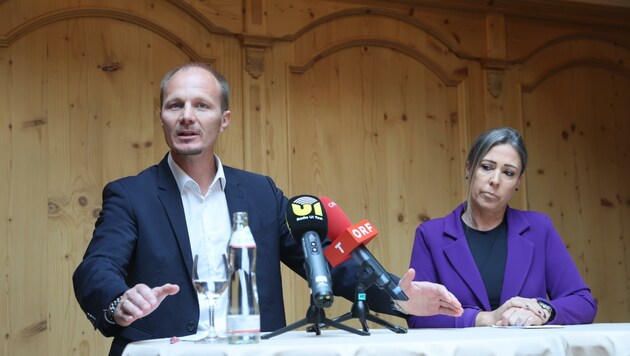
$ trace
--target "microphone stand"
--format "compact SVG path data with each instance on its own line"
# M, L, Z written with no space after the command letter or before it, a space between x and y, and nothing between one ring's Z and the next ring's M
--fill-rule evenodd
M267 339L295 329L310 323L311 325L308 329L309 332L315 332L317 336L321 334L320 327L330 326L362 336L366 336L370 335L369 332L355 329L334 320L328 319L323 308L315 306L311 297L311 302L306 314L305 318L287 326L267 334L261 336L261 339Z
M366 319L382 326L396 333L407 333L407 329L403 327L392 324L370 313L369 307L365 299L365 291L374 284L378 276L371 270L366 269L366 265L362 264L358 273L359 275L359 280L356 287L355 300L350 312L349 312L332 320L338 322L342 322L354 318L358 318L362 326L364 332L370 332L366 320Z

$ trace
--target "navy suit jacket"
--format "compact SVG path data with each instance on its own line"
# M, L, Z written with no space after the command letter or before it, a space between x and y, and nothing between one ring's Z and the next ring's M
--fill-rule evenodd
M197 295L191 283L192 254L180 192L165 157L159 164L148 168L136 176L123 178L107 184L103 191L103 205L91 240L82 261L73 275L74 290L77 300L91 322L106 336L115 336L110 354L121 354L126 343L146 339L188 335L196 332L199 316ZM248 212L250 227L257 245L257 259L256 270L262 331L274 331L286 325L282 288L280 261L304 278L304 255L300 245L290 235L285 220L287 199L269 177L224 166L226 181L225 192L230 215L238 211ZM154 287L168 283L177 284L181 289L176 295L167 297L154 312L125 328L105 322L103 310L115 298L139 282ZM333 269L332 274L335 294L353 300L356 281L357 265L351 261ZM370 288L368 296L371 309L392 314L389 296L376 288Z

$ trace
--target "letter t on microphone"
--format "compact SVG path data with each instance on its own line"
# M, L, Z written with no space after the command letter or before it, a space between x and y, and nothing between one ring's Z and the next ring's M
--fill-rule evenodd
M378 233L377 229L373 227L368 220L363 220L346 228L341 233L323 253L334 268L352 257L351 252L360 245L367 245Z

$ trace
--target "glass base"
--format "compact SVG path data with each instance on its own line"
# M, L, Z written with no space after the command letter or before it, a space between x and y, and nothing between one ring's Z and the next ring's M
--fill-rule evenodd
M217 336L212 337L208 336L194 342L197 343L201 344L216 343L224 343L228 340L225 337Z

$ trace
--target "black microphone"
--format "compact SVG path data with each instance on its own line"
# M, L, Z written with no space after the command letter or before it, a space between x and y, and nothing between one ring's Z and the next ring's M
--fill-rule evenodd
M334 238L325 252L326 259L335 267L347 260L351 258L355 260L369 276L375 278L375 282L378 287L385 290L393 300L407 301L409 298L393 279L365 246L368 243L379 233L369 221L365 220L353 225L340 207L328 197L320 197L321 201L324 205L324 209L327 215L330 219L328 224L331 237Z
M305 257L304 265L313 302L316 307L323 308L331 307L333 301L332 282L328 263L324 255L321 240L325 238L327 233L328 225L325 211L320 200L316 196L300 195L290 199L287 207L286 218L287 225L292 235L298 243L301 243Z

